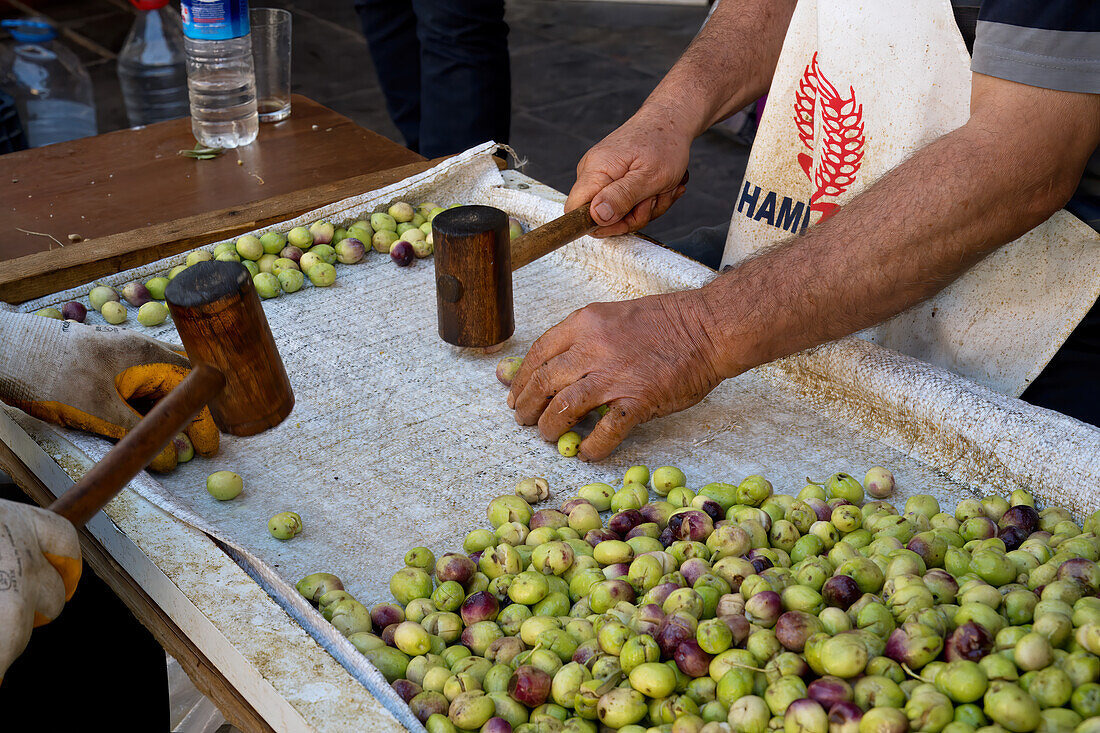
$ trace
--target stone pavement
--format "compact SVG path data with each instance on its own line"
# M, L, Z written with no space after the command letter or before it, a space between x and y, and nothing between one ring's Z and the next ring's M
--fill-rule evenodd
M507 0L513 82L512 146L529 161L526 173L566 192L574 180L576 163L586 150L631 115L690 41L705 17L705 7L545 0ZM311 97L365 126L400 142L400 137L388 117L351 0L254 0L253 5L269 4L290 9L293 14L293 90ZM82 58L95 83L101 133L127 126L114 62L132 22L129 0L0 0L0 18L42 13L63 28L62 39ZM693 146L688 192L666 215L649 226L645 232L664 242L678 241L698 226L712 226L727 222L749 151L720 129L706 132ZM685 252L715 267L721 246L682 247Z

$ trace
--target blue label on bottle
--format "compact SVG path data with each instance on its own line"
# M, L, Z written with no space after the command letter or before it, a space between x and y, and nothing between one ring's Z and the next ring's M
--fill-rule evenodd
M226 40L248 35L250 30L248 0L182 0L181 13L184 35L189 38L199 40Z

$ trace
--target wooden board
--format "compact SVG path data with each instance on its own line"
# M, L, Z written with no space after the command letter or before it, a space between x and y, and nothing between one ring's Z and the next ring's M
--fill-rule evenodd
M91 281L96 278L134 267L291 218L341 199L388 185L425 170L438 162L424 160L381 171L355 176L240 206L224 208L82 242L76 245L23 256L9 261L0 261L0 300L16 304Z
M70 233L88 240L248 204L423 160L421 156L371 131L361 128L349 119L301 95L292 96L292 116L276 124L261 124L258 141L246 147L227 151L216 159L200 161L178 155L178 151L195 146L189 117L0 156L0 261L60 247L49 237L24 234L19 229L51 235L68 248ZM338 187L336 199L359 192Z

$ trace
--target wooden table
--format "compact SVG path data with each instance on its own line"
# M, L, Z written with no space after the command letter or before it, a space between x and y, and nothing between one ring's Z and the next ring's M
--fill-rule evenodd
M212 160L195 160L177 154L195 145L188 118L151 125L0 156L0 264L0 300L17 303L259 227L408 176L428 166L426 159L301 95L292 96L292 116L274 125L261 125L258 141L245 148L230 150Z
M406 178L432 164L423 158L305 97L294 95L292 117L273 125L262 125L257 144L202 162L176 155L194 144L188 118L0 156L0 207L5 211L0 239L0 299L16 303L249 230ZM167 587L155 562L114 527L102 513L81 532L82 551L90 566L103 578L229 720L246 731L296 727L285 710L259 712L222 670L232 663L212 659L176 624L163 599L152 597ZM0 468L39 504L46 504L71 481L2 414ZM250 691L253 699L277 700L276 692L261 685ZM142 507L145 523L156 517L157 509ZM147 588L149 577L159 583L157 591ZM239 569L225 556L227 572ZM193 543L210 542L205 536L186 540ZM70 241L69 234L79 234L82 241Z

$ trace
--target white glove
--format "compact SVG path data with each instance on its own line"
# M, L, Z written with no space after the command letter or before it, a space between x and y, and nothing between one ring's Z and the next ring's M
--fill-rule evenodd
M0 679L14 660L27 645L33 628L45 624L57 617L75 589L81 571L81 556L77 534L73 525L61 516L35 506L0 500Z
M23 314L0 314L0 400L44 421L101 435L117 441L133 429L143 416L134 405L150 406L177 386L189 373L189 361L170 346L132 331L111 326L90 326ZM220 435L206 406L184 430L199 455L208 456L217 452ZM169 471L177 465L177 449L172 442L149 465L153 471Z

